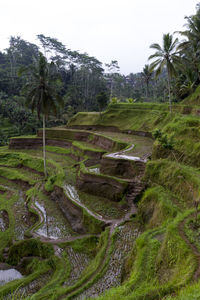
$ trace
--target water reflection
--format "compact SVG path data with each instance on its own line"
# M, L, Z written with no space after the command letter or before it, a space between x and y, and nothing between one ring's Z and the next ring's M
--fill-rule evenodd
M40 228L35 232L41 236L52 239L56 240L57 239L64 238L68 238L72 236L72 235L70 231L70 227L59 210L55 207L50 207L50 202L47 206L45 202L43 202L35 201L35 206L42 212L43 218L43 223L40 227Z
M125 153L130 151L134 148L134 144L132 144L128 149L121 151L113 153L112 153L105 155L105 157L109 157L114 158L122 159L134 161L147 161L145 160L144 160L139 157L134 156L130 155L125 155Z
M89 172L91 173L100 174L100 168L89 168Z
M92 216L97 219L102 221L107 222L107 220L105 220L102 216L97 213L94 212L89 209L88 208L87 206L82 203L77 190L76 187L73 186L69 184L65 184L63 187L66 194L72 201L78 204L83 208Z
M23 276L22 277L21 273L14 269L10 269L6 270L0 270L0 286L5 284L11 281L22 278Z
M9 219L7 211L3 210L1 210L0 213L0 231L2 231L2 232L6 230L7 230L7 229L9 225Z

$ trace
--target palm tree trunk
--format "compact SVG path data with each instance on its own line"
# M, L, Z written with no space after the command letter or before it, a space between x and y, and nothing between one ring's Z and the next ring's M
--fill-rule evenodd
M167 71L168 75L168 89L169 103L170 113L172 113L172 109L171 96L170 81L170 75L169 70L167 70L168 72Z
M147 81L146 84L146 97L148 101L149 93L149 81Z
M46 156L45 141L45 114L43 114L43 154L44 168L44 172L45 178L47 177L46 162Z
M113 86L113 79L111 77L111 82L110 95L110 102L112 100Z

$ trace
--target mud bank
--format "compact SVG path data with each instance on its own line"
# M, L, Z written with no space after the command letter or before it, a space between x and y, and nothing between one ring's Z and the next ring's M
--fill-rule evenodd
M99 131L116 132L124 133L128 134L141 136L153 138L152 133L147 131L143 131L129 130L121 130L118 128L114 126L110 126L96 125L71 125L73 126L68 126L69 129L88 130L95 131Z
M13 138L9 140L9 149L36 149L43 146L42 138ZM68 141L52 139L46 139L46 145L53 146L58 146L67 148L71 147L72 143L73 142Z
M100 166L100 171L101 173L113 176L119 176L125 178L131 179L137 176L138 176L144 171L145 167L145 163L141 161L133 161L122 159L116 159L118 158L113 159L108 157L104 157L101 159Z
M62 188L55 186L54 190L50 195L51 200L56 202L66 218L70 224L72 228L72 230L78 233L82 233L80 234L86 233L86 228L84 227L83 220L83 214L82 209L77 206L70 201L63 191Z
M77 178L77 188L84 192L95 195L104 197L110 200L115 201L120 201L125 193L126 193L128 186L128 182L109 177L109 176L100 175L93 173L94 174L80 172L79 176Z

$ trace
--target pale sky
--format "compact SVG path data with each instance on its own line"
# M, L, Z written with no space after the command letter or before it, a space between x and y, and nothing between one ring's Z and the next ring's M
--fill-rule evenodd
M0 0L0 49L2 50L8 47L9 36L17 36L17 35L30 42L37 43L35 38L37 34L43 34L57 39L64 44L71 50L78 50L81 52L87 52L90 56L94 56L103 63L108 63L112 60L117 60L120 67L120 72L126 74L140 72L146 63L148 63L148 56L153 52L148 48L153 42L161 43L163 34L185 29L183 26L186 22L184 17L195 13L196 4L200 1L196 0L56 0Z

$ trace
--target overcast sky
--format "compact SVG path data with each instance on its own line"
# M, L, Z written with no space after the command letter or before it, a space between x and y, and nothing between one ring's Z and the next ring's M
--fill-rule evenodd
M152 52L149 48L150 44L156 42L161 43L163 33L173 32L179 30L183 30L183 26L186 22L183 17L196 13L195 6L200 1L194 0L56 0L0 0L0 49L2 50L8 47L9 37L18 35L30 42L36 43L35 35L40 34L56 38L72 50L78 50L81 52L86 52L90 55L95 57L104 63L108 63L112 60L117 60L119 64L121 73L127 74L131 72L135 73L141 71L149 56Z

